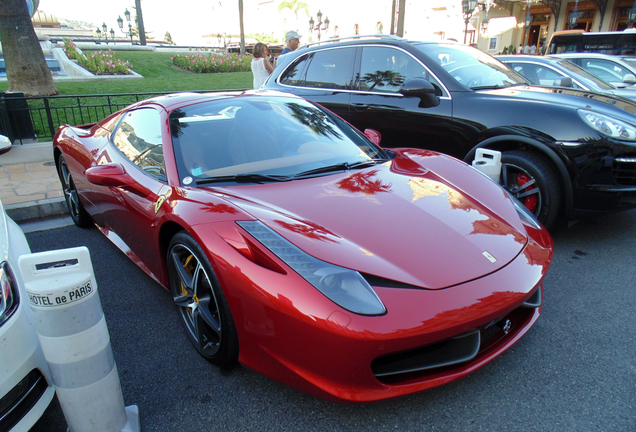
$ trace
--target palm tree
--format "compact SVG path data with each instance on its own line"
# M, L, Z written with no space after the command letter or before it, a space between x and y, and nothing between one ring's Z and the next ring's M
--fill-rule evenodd
M146 45L146 37L142 11L141 6L141 0L135 0L135 6L137 19L136 19L139 32L139 37L140 45Z
M307 17L311 16L308 9L308 4L304 2L301 2L297 0L285 0L280 3L278 7L278 11L281 12L285 9L289 9L291 11L295 14L296 19L298 19L298 10L304 9Z
M241 55L245 55L246 51L245 50L245 38L244 34L243 13L243 0L239 0L239 8L240 30L240 53Z
M2 0L0 10L0 36L6 64L6 73L10 92L22 92L28 96L54 95L59 93L47 64L32 23L25 0Z

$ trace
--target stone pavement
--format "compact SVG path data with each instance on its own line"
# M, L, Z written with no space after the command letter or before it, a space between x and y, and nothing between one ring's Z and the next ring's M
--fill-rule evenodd
M0 198L8 215L18 223L45 219L56 216L68 215L61 186L53 160L52 141L43 143L14 144L8 153L0 155Z

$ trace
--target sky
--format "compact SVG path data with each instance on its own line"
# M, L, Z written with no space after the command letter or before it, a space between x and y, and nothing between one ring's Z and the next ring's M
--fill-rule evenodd
M201 35L214 31L221 32L220 24L227 20L216 20L211 17L221 12L228 18L233 19L227 10L223 11L223 7L218 0L143 0L142 7L145 31L151 33L156 39L163 40L165 34L168 30L177 44L202 44ZM84 21L95 24L101 28L102 23L106 23L109 29L113 28L118 35L122 35L117 25L117 19L120 15L124 22L124 28L127 28L124 13L127 8L133 18L135 14L134 0L83 1L77 0L40 0L39 10L52 14L59 18ZM224 3L237 5L237 1L222 0ZM226 22L222 27L227 31L232 27ZM238 11L235 19L238 23Z
M205 45L201 35L223 33L239 35L238 0L141 0L145 30L159 40L163 40L166 32L170 32L173 40L179 45ZM377 22L382 22L385 34L389 32L392 0L304 0L309 6L309 11L315 21L319 8L323 14L323 19L329 16L331 33L335 25L339 26L340 37L353 34L353 24L359 24L360 34L374 34ZM116 20L119 15L125 20L124 12L127 8L134 17L134 0L81 1L77 0L40 0L39 10L65 19L86 21L100 27L104 22L121 36ZM270 34L282 41L284 33L288 30L297 30L303 37L301 43L308 42L308 17L302 12L298 19L289 11L278 12L277 8L281 0L243 0L245 33L263 33ZM407 0L406 23L407 37L423 35L428 31L432 32L434 25L447 28L457 26L445 22L446 18L457 20L456 8L460 10L462 0ZM440 14L432 11L442 6L448 6L447 10ZM458 31L463 30L463 21L459 15Z

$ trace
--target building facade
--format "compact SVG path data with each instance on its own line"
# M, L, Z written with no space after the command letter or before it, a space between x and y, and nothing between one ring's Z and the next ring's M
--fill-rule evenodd
M485 0L481 3L478 3L472 14L466 14L469 23L468 38L469 43L476 43L479 48L491 54L498 54L513 47L517 50L519 46L536 46L539 53L555 31L578 29L586 31L621 31L633 25L629 20L629 11L635 4L634 0L520 0L516 1L506 0Z

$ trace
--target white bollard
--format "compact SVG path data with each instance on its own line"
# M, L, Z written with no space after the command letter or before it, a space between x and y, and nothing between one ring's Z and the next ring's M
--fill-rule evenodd
M471 165L488 176L498 184L500 184L501 164L501 152L488 149L480 148L476 150L476 156Z
M109 335L101 305L89 252L85 246L67 249L23 255L18 260L35 319L36 327L44 355L49 364L56 392L70 431L75 432L140 432L139 413L136 405L125 407L119 379L110 342Z

